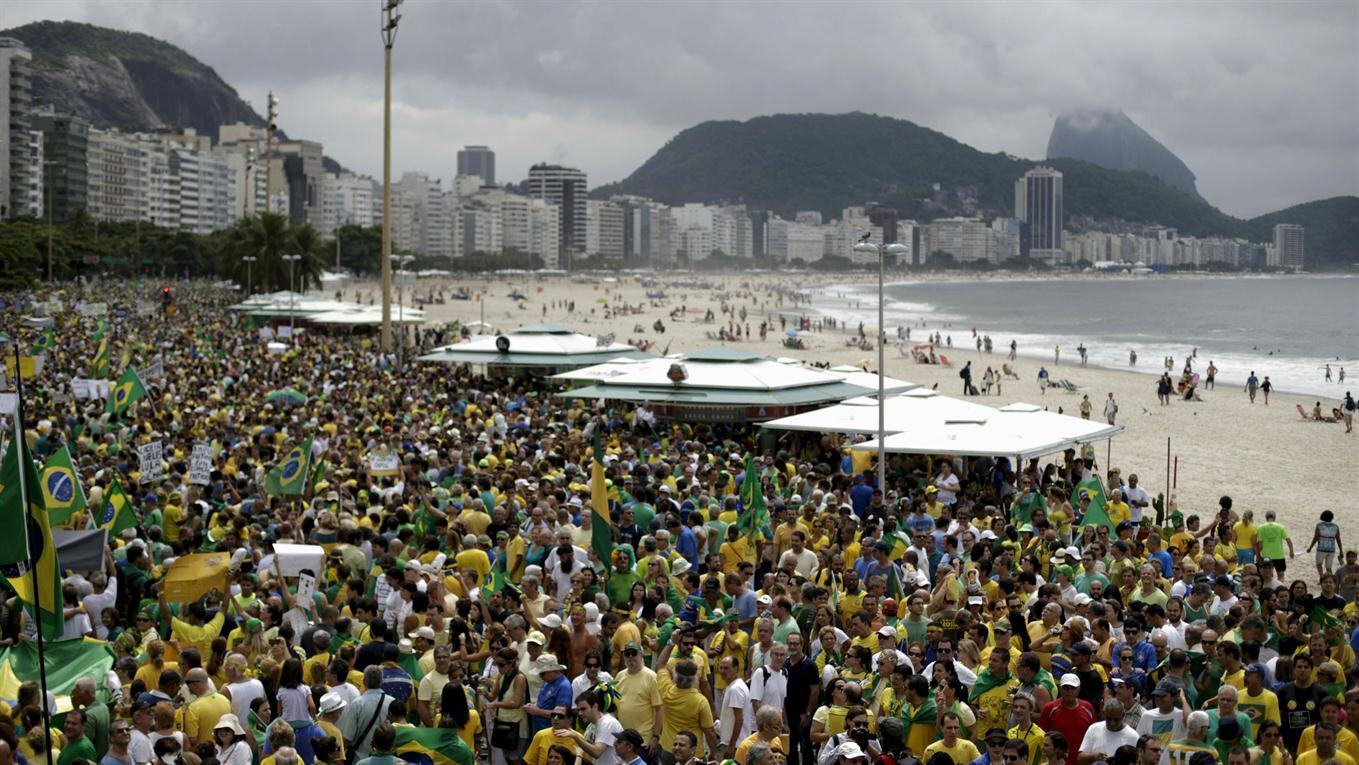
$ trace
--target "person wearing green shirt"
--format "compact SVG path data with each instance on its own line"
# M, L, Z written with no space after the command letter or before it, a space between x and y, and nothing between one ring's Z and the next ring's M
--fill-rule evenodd
M645 581L632 567L631 557L626 554L614 554L614 566L609 572L605 589L611 603L617 606L624 606L631 602L631 594L634 584Z
M1257 527L1256 538L1256 549L1257 557L1269 560L1273 563L1278 574L1282 577L1286 569L1286 561L1283 554L1285 542L1287 546L1290 558L1294 557L1293 543L1287 529L1281 524L1277 522L1276 512L1272 510L1266 512L1266 522Z
M85 713L78 709L74 709L67 713L63 726L63 732L66 739L66 745L61 748L61 753L56 765L68 765L78 759L83 759L91 763L99 761L94 745L85 734Z

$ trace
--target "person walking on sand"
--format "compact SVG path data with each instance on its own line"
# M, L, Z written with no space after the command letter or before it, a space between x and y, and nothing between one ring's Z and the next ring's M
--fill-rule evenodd
M1254 372L1253 369L1247 379L1245 389L1248 394L1250 402L1253 404L1255 402L1256 392L1259 386L1259 381Z
M1136 366L1137 356L1135 349L1130 349L1129 356L1129 366Z
M1346 428L1345 433L1353 433L1353 421L1356 409L1356 402L1351 393L1347 391L1341 406L1342 418Z
M1056 345L1054 351L1054 366L1060 365L1060 345Z
M1084 394L1079 406L1081 418L1085 420L1089 420L1092 409L1092 403L1090 402L1088 394Z
M1080 359L1080 365L1083 367L1087 366L1088 354L1088 350L1082 342L1077 348Z
M960 372L960 376L963 381L963 395L971 395L972 385L972 372L971 361L968 361Z
M1015 361L1017 358L1017 341L1012 339L1010 346L1010 352L1008 356L1008 361Z
M1038 382L1040 386L1040 393L1044 396L1048 385L1049 374L1045 367L1040 367L1038 374Z
M1115 425L1116 416L1118 411L1118 406L1113 393L1109 392L1104 409L1104 413L1107 423L1111 426Z
M1264 404L1268 407L1270 393L1272 390L1272 384L1268 375L1266 375L1260 386L1260 389L1263 394Z

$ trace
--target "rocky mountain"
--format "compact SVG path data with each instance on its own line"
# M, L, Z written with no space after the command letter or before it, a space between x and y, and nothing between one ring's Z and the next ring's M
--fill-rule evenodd
M144 34L120 31L81 23L43 21L1 31L0 36L14 37L27 45L33 53L33 91L35 103L52 105L58 112L77 115L98 127L143 130L190 127L215 139L219 125L240 122L261 126L265 122L214 70L177 47Z
M1062 114L1055 121L1047 149L1048 159L1068 158L1086 161L1109 169L1144 172L1185 193L1197 196L1194 174L1182 160L1119 110L1081 110Z

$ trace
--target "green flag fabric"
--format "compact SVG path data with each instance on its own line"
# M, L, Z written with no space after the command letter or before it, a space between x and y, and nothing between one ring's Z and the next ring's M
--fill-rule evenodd
M75 684L84 677L101 678L112 668L115 658L111 644L99 641L78 639L65 641L46 642L44 649L48 690L55 695L58 713L71 709L69 695ZM21 681L39 678L37 643L32 641L20 641L14 645L0 649L0 699L14 706Z
M748 454L740 494L744 510L737 520L737 525L745 537L753 540L757 535L761 535L770 522L770 514L763 495L763 491L755 464L754 452Z
M107 338L102 338L91 363L89 374L92 379L107 379L110 373L110 355L109 346Z
M113 387L106 405L106 412L119 417L138 400L146 397L146 389L140 377L134 368L128 367Z
M130 500L119 483L115 480L111 484L95 518L97 526L108 529L109 537L115 536L125 529L136 527L137 521Z
M395 753L399 760L432 765L475 765L476 759L475 755L458 734L457 729L444 727L436 728L426 728L402 725L396 727L396 740Z
M49 524L53 526L64 526L86 509L87 501L70 456L69 447L64 446L47 460L42 469L39 486L43 501L48 512Z
M56 639L65 631L61 583L56 546L52 536L40 486L40 475L22 435L22 424L16 416L14 437L9 442L0 471L0 568L10 587L28 607L29 613L36 617L45 637ZM36 568L36 576L30 573L30 560Z
M45 330L37 341L33 345L31 349L31 353L36 354L46 353L54 349L55 345L55 339L54 328L49 326Z
M600 434L596 432L593 440L591 478L591 546L599 560L608 566L610 561L613 543L613 527L609 510L604 461L604 453Z
M1092 526L1103 525L1109 528L1111 534L1115 533L1116 529L1107 512L1107 500L1102 483L1098 477L1092 476L1076 484L1070 499L1073 507L1079 507L1080 496L1083 492L1089 494L1090 504L1079 526Z

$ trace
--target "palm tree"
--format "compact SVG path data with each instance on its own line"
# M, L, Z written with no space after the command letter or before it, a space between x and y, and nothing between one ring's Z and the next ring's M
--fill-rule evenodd
M323 270L323 254L325 250L325 244L318 232L309 224L292 227L290 232L292 243L291 253L303 255L303 259L296 264L298 283L303 291L308 283L316 287L320 287L320 277Z
M231 275L236 281L247 288L247 294L253 294L259 286L265 292L270 292L287 283L287 265L282 256L291 252L292 239L288 220L280 214L267 213L243 218L227 232L219 257L222 273ZM252 255L256 260L250 264L241 259ZM246 284L247 278L254 283Z

